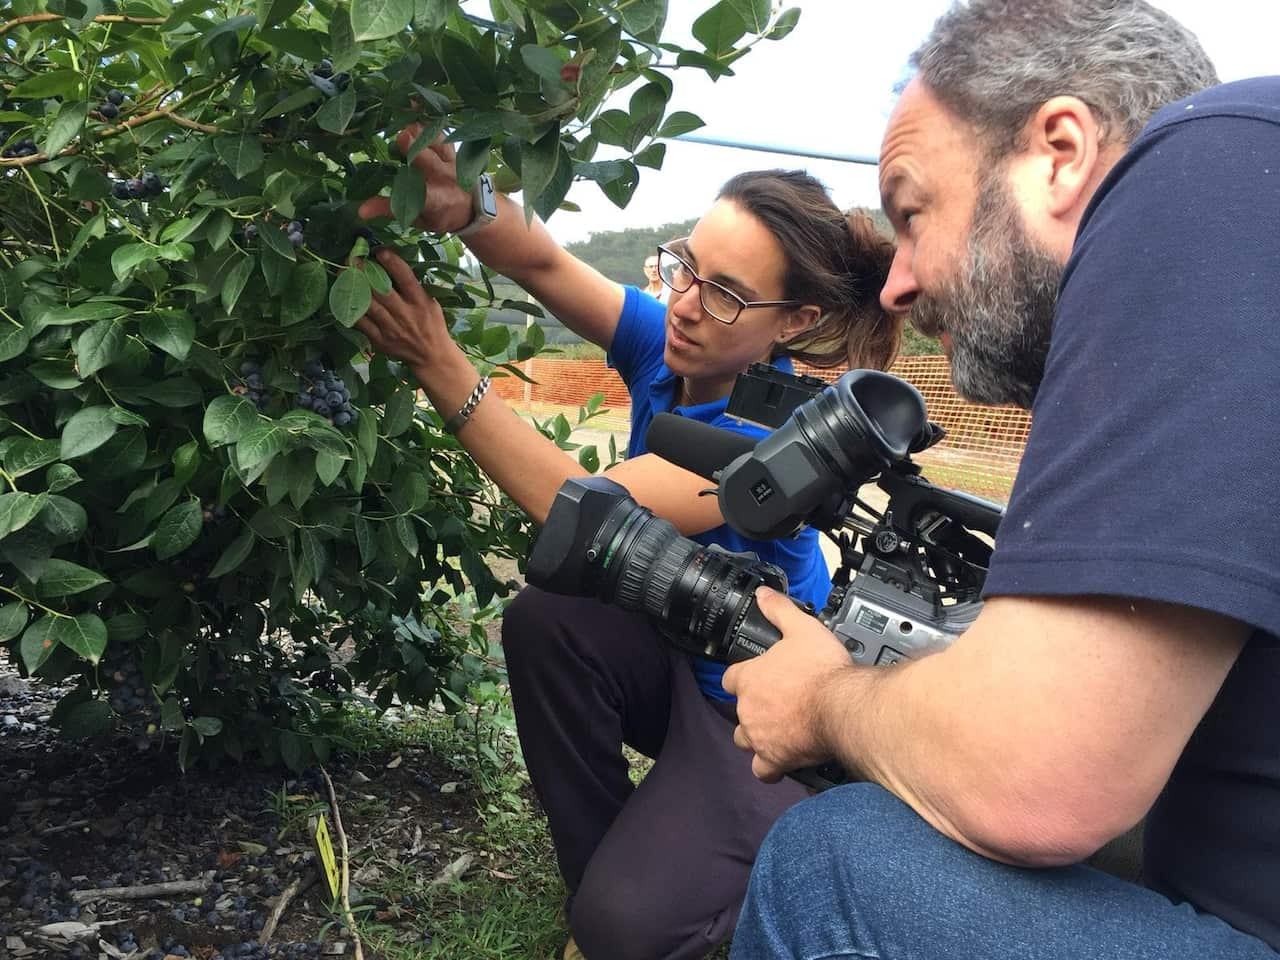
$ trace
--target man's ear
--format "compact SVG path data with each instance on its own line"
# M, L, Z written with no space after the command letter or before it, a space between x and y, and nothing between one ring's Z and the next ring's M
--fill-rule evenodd
M1092 110L1079 97L1059 96L1046 101L1034 115L1027 128L1028 148L1041 189L1045 190L1045 212L1058 219L1079 219L1101 175L1100 162L1102 154L1100 125Z
M815 305L805 305L793 309L788 312L782 328L777 338L778 342L785 344L814 327L817 323L821 316L821 308Z

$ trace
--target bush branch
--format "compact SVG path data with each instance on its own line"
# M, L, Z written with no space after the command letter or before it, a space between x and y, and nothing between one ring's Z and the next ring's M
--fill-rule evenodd
M0 24L0 36L16 27L27 24L56 21L66 19L63 15L47 13L19 17ZM125 23L145 25L159 25L167 22L167 18L160 17L148 18L119 15L100 15L93 18L94 23Z

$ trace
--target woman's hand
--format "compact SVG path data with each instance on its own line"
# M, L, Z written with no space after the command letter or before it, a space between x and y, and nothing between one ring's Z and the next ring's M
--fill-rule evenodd
M437 363L459 352L449 333L441 307L425 290L406 262L389 249L379 249L374 258L387 271L394 288L385 294L374 291L368 312L355 324L369 339L376 351L405 362L415 371L428 371Z
M411 164L420 171L426 187L424 207L413 223L422 229L438 233L455 232L472 222L474 214L471 194L458 185L454 146L444 142L442 135L431 144L419 150ZM374 197L365 201L358 210L359 216L366 220L392 216L390 199L386 197ZM420 124L414 124L399 132L396 143L405 156L423 129Z

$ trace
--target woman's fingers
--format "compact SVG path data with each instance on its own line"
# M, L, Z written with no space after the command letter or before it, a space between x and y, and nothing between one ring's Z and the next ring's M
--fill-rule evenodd
M398 293L407 303L420 303L427 298L421 283L408 265L400 256L389 250L379 250L376 256L377 261L389 275L394 286L394 292Z

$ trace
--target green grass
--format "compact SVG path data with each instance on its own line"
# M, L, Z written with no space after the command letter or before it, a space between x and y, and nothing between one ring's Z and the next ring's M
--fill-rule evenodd
M365 887L370 899L398 904L407 896L412 901L397 918L381 922L367 911L357 920L367 954L394 960L428 960L465 957L483 960L539 960L559 957L568 934L560 914L565 894L544 818L529 797L528 782L516 745L509 696L493 682L485 682L472 692L479 701L461 716L417 710L408 721L393 725L380 722L371 715L354 715L344 731L349 748L360 756L389 756L409 747L423 747L437 758L468 774L475 787L475 817L464 824L459 839L476 860L460 880L434 885L417 864L382 868L380 878ZM396 816L397 797L369 791L376 798L348 801L351 816L372 822ZM371 851L352 850L353 871L370 862ZM282 815L282 823L294 822L298 814Z

